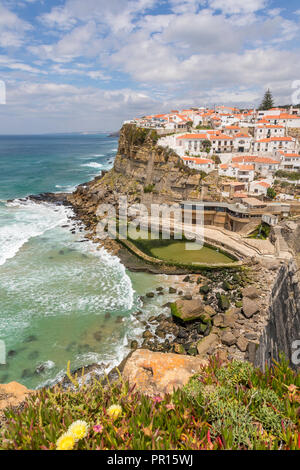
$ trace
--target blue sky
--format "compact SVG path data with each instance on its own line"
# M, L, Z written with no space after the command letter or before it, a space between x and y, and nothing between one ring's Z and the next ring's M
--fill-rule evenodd
M300 2L296 0L285 2L277 0L26 0L0 0L0 79L6 83L7 103L0 106L0 133L30 133L91 130L117 130L123 120L140 115L182 107L220 103L230 105L253 106L258 104L265 89L271 88L278 104L291 103L293 81L300 80Z

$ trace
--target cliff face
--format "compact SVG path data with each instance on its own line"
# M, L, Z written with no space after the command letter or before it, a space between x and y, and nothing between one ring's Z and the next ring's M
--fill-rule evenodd
M191 170L183 164L182 160L174 152L156 145L156 137L152 132L142 130L130 125L124 125L121 131L118 150L113 169L101 177L97 178L91 182L82 185L68 198L79 215L89 227L93 224L93 217L96 212L99 203L118 204L120 194L127 196L129 204L140 203L148 205L152 203L172 203L190 199L199 199L201 192L201 175Z
M292 346L295 341L300 340L300 295L299 280L296 263L292 262L290 264L282 266L279 272L272 291L269 310L269 321L260 339L260 343L256 353L255 364L263 370L266 362L270 365L272 358L278 361L280 352L283 352L289 360L292 368L297 369L297 364L293 364L292 360L292 356L295 351Z

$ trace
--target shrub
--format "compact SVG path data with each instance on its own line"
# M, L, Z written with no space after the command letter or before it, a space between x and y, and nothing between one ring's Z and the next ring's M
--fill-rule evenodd
M154 191L155 187L155 185L154 184L150 184L144 187L144 193L152 193Z
M283 360L267 370L263 373L248 364L235 361L225 366L216 358L212 358L200 374L194 376L184 388L164 397L149 397L136 392L135 387L131 387L121 379L112 383L95 381L90 384L79 384L78 380L69 373L71 385L67 390L58 385L52 389L43 389L28 398L21 410L8 409L5 413L7 420L0 437L0 449L19 450L56 450L58 440L60 448L66 447L81 450L148 450L269 449L300 450L298 410L300 398L299 391L299 375L292 371Z

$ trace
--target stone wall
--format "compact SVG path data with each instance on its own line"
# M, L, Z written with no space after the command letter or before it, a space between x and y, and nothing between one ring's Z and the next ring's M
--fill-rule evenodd
M279 272L272 291L269 310L269 321L260 339L260 343L255 354L255 365L264 370L266 362L269 366L272 358L278 361L280 353L284 353L290 362L292 368L297 369L297 365L292 363L292 356L295 351L293 348L293 343L300 339L300 292L298 270L296 265L293 261L288 264L283 265Z

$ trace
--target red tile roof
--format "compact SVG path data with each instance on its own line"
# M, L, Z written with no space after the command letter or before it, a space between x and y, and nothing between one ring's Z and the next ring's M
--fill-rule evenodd
M203 164L214 163L214 161L209 159L205 159L194 157L181 157L186 161L192 161L198 164Z

